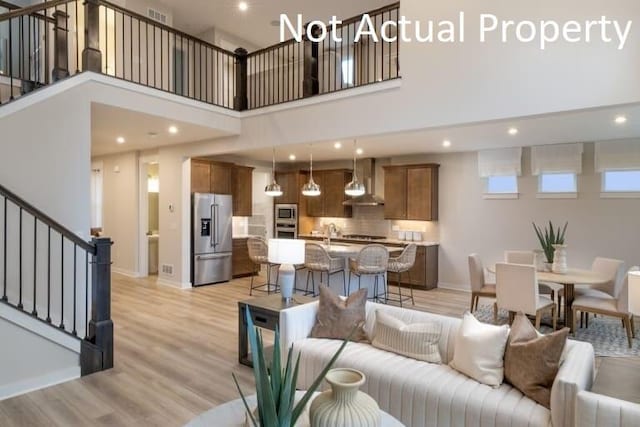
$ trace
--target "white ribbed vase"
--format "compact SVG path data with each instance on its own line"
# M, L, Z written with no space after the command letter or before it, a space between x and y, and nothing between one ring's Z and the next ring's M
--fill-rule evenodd
M357 389L365 382L365 375L360 371L353 369L340 369L330 369L325 378L332 388L322 393L313 400L309 411L311 427L379 427L381 423L381 412L375 400Z
M554 244L554 254L552 267L552 271L555 273L563 274L567 272L568 269L567 264L567 254L566 245Z

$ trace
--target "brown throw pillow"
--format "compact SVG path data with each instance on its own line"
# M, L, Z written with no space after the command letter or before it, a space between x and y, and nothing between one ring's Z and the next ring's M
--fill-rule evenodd
M319 307L316 322L311 332L311 338L318 338L346 339L357 324L357 328L351 338L352 341L357 342L367 341L367 335L363 329L366 316L366 312L365 307L367 299L367 289L362 289L352 294L345 300L342 299L332 291L327 286L321 285L319 289Z
M518 313L512 325L505 352L504 364L505 368L505 379L525 395L547 408L550 408L550 400L551 388L558 371L562 354L569 334L569 328L565 328L547 335L538 336L534 327L524 313Z

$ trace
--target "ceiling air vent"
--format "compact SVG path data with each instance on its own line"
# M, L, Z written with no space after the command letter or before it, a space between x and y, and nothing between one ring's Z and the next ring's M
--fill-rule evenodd
M152 8L148 8L148 17L154 20L163 24L167 24L167 15L159 11Z

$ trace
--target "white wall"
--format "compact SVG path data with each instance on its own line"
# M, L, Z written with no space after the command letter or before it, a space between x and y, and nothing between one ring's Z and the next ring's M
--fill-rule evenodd
M583 156L583 173L578 178L579 197L575 199L537 199L537 177L530 176L530 149L524 149L523 162L523 176L519 178L520 197L516 200L483 200L484 182L478 177L477 154L473 152L394 158L392 163L401 164L417 163L428 161L440 163L439 221L438 225L441 245L440 250L439 273L440 285L468 289L467 255L478 252L487 265L502 260L504 250L527 250L538 249L539 245L531 223L541 224L550 220L557 224L569 223L567 230L568 260L570 266L589 268L594 257L599 256L623 259L628 267L640 264L640 240L636 239L639 228L640 202L636 199L600 199L601 174L594 172L594 154L593 143L585 144L585 152Z

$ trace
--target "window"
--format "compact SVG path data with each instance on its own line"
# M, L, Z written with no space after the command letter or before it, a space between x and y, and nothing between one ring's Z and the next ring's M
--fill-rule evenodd
M491 194L518 194L517 175L507 175L505 176L490 176L486 178L486 193Z
M640 170L605 170L602 174L602 192L640 192Z
M349 86L354 84L354 62L353 58L347 58L342 60L342 76L343 84Z
M575 173L541 173L539 176L539 193L577 193L577 177Z

